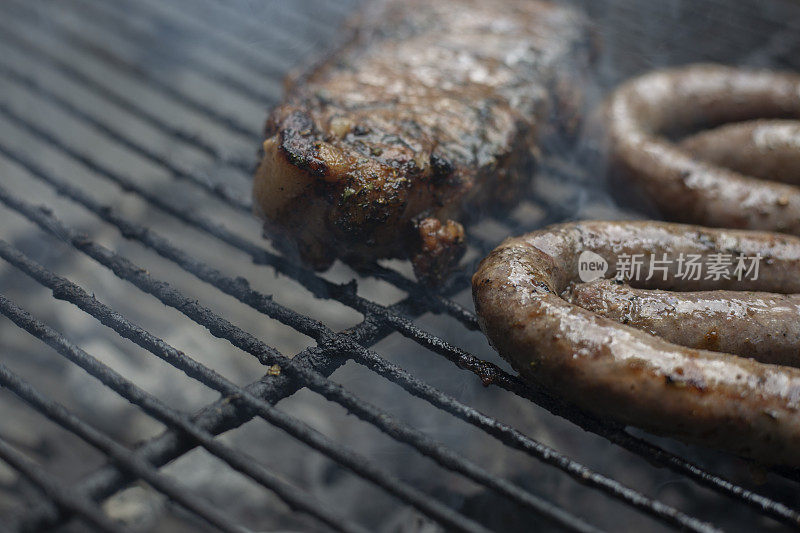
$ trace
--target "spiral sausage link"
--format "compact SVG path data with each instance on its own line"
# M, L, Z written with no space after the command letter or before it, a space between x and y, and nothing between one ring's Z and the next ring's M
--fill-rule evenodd
M760 298L781 297L762 293L800 294L800 239L793 236L750 231L714 229L662 222L583 222L555 226L506 241L483 260L473 278L473 295L481 327L494 347L523 375L586 410L655 432L719 448L770 464L800 465L800 369L764 363L732 354L682 346L581 307L565 299L574 297L569 289L580 280L578 258L586 250L606 258L613 273L616 259L626 254L670 255L695 254L704 258L730 251L762 258L759 275L754 279L683 279L670 270L666 281L658 277L638 283L641 290L757 290Z
M607 130L611 163L621 174L640 187L666 217L678 221L721 227L770 230L800 235L800 190L797 186L800 174L800 124L785 119L800 119L800 74L734 68L717 65L693 65L686 67L656 71L627 82L612 94L605 108L604 126ZM743 121L747 124L729 125L686 140L682 143L673 142L670 137L710 126ZM759 119L783 119L782 121L750 122Z

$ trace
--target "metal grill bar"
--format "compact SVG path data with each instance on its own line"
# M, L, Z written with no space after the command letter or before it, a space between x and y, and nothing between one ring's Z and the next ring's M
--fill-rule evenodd
M158 51L173 62L179 62L187 66L200 75L253 101L262 105L274 101L279 97L281 85L278 80L284 75L283 68L277 67L263 74L268 75L270 83L263 84L272 87L272 91L264 91L258 88L260 85L249 84L231 75L207 60L205 55L176 56L170 48L163 48ZM82 7L94 20L102 25L114 27L115 34L133 43L145 42L152 37L145 32L137 29L129 24L129 17L115 11L116 3L95 3L91 1L81 0ZM208 45L199 45L207 49ZM209 41L200 40L201 44Z
M241 35L231 31L225 31L229 24L235 27L249 27L255 31L261 31L262 27L252 20L244 16L229 4L221 3L222 4L208 3L203 6L207 11L214 11L212 16L227 19L222 29L228 35L236 39L241 39ZM296 24L312 25L319 34L335 35L339 29L334 25L329 23L329 19L318 17L307 18L293 10L281 9L280 4L275 2L276 10L271 7L270 12L282 15L289 19L294 19ZM183 8L180 13L187 13L198 22L207 27L209 22L204 17L199 16L191 3L182 2ZM291 33L279 25L275 25L276 33L287 39L291 39ZM314 4L329 7L333 4ZM328 14L332 14L330 9Z
M669 507L644 496L629 488L594 472L515 430L492 419L421 382L376 354L351 341L351 345L347 346L340 342L335 343L337 350L345 350L359 362L382 376L398 383L411 393L487 432L507 444L561 469L580 482L599 489L662 520L693 530L704 529L708 526ZM127 236L136 231L138 235L145 235L143 228L112 214L94 201L81 191L62 180L46 174L33 163L15 155L0 146L0 152L24 167L34 175L55 188L57 192L79 203L106 221L116 226ZM366 314L371 313L386 319L399 330L409 328L416 331L416 327L404 319L387 317L386 309L357 296L348 286L336 285L315 276L315 285L322 286L324 295L343 301ZM164 241L148 232L142 242L164 256L174 260L175 254L186 254L166 245ZM226 290L230 294L260 311L270 315L276 314L260 305L253 305L252 300L263 296L255 294L248 295L235 294ZM481 362L479 369L485 380L488 364ZM325 331L323 335L330 336L333 332Z
M211 107L190 95L182 93L143 67L125 59L67 28L62 27L60 31L73 46L117 70L132 73L137 77L147 81L149 87L153 88L173 101L213 120L224 126L232 132L251 139L259 137L260 133L258 129L245 125L238 119L223 113ZM35 24L36 20L35 13L27 6L16 3L16 0L9 0L5 3L10 7L10 2L14 2L13 12L31 24Z
M216 52L223 54L230 59L254 72L268 77L273 76L278 66L276 62L278 58L271 54L261 54L254 51L253 47L241 42L238 35L234 38L221 34L218 28L199 30L202 26L193 17L195 6L182 10L179 14L173 11L172 15L164 15L165 11L173 9L167 3L158 3L154 5L145 1L132 3L120 0L126 11L148 13L152 19L163 21L173 28L177 26L194 26L194 30L188 32L195 36L203 35L203 40L208 40ZM274 5L278 10L283 7L279 2Z
M244 159L232 157L205 140L200 133L189 131L168 123L157 115L101 82L83 73L46 51L11 28L4 27L0 35L0 39L13 46L39 59L51 68L77 84L81 85L122 109L168 135L206 153L218 162L236 169L246 174L250 174L254 166L252 162Z
M218 434L240 426L258 414L246 403L240 402L241 394L226 396L203 408L192 417L194 423L213 434ZM135 453L156 466L161 466L191 450L195 445L175 432L167 431L138 446ZM87 476L79 485L79 489L92 499L99 500L109 496L131 482L132 478L111 464ZM244 387L245 393L271 404L294 393L301 387L301 383L291 380L284 374L277 376L268 373L260 379ZM347 360L316 347L311 347L298 354L292 359L328 377ZM387 328L380 328L366 321L349 332L362 343L368 340L375 342L390 332ZM46 521L50 509L46 507L30 512L31 529L38 529L54 523L55 519ZM406 300L393 307L411 312L410 302ZM123 330L114 328L121 335ZM453 512L444 507L445 512Z
M420 432L396 420L390 415L355 397L340 386L328 380L323 376L298 365L261 341L195 301L187 298L165 283L154 279L145 271L125 258L91 241L85 236L64 225L55 217L17 198L0 187L0 201L22 214L45 230L58 236L111 270L120 278L128 281L207 328L215 336L228 340L235 346L251 354L266 366L276 364L316 392L341 405L363 420L377 427L393 438L412 446L444 467L459 473L554 521L572 529L587 531L592 528L566 511L515 485L495 476ZM123 229L123 235L140 238L143 242L158 243L158 252L201 279L263 312L287 324L323 344L349 349L362 348L343 336L337 336L320 323L276 304L266 297L250 289L247 280L227 278L217 271L188 256L146 228L131 226Z
M224 187L217 186L202 178L179 168L170 162L167 158L160 155L143 145L122 135L118 130L94 119L91 115L86 113L31 78L24 75L4 64L0 64L0 72L10 79L32 91L46 96L67 112L90 124L96 129L130 150L166 169L174 179L189 181L212 193L219 191L220 196L230 205L244 212L251 212L252 206L250 202L242 199ZM88 167L97 167L88 156L72 151L72 157L82 162ZM20 118L4 105L4 109L8 118L17 123L22 124ZM102 169L104 175L114 175L115 171L108 169ZM43 130L38 130L44 136Z
M337 530L364 533L363 528L339 516L309 494L294 487L262 466L255 459L213 440L214 436L193 424L186 415L168 407L155 397L135 385L118 373L69 341L61 334L41 322L0 293L0 312L33 336L41 340L121 396L167 426L180 431L194 440L201 446L239 472L274 492L293 509L306 513ZM7 245L0 240L0 247L4 247L3 254L19 254L16 250L7 250Z
M171 5L161 2L154 5L144 0L140 2L132 3L128 0L121 0L114 6L125 15L138 12L147 21L155 21L170 28L183 27L181 31L201 41L202 46L238 64L247 64L253 70L273 81L293 64L279 64L280 58L274 54L253 54L252 47L243 41L241 34L226 32L225 24L210 25L208 19L201 15L196 4L185 4L179 13ZM269 8L271 13L295 18L297 24L313 25L327 35L337 36L337 26L330 20L339 20L350 12L339 10L341 2L315 4L315 8L322 11L332 7L327 13L320 13L313 17L301 17L297 20L298 14L292 10L286 10L282 3L273 3ZM269 32L265 33L262 26L253 26L253 20L229 9L231 4L212 5L238 28L249 26L260 35L272 41L283 42L293 47L297 45L295 33L279 24L273 24ZM230 18L238 15L238 20L234 23ZM240 60L243 54L247 57L244 61ZM261 66L253 65L260 61Z
M72 303L118 333L182 371L190 377L230 398L236 398L233 402L246 408L357 474L369 480L422 511L432 518L458 530L469 531L484 531L481 527L377 468L366 458L338 445L320 433L301 422L287 415L270 404L231 382L145 330L132 323L111 308L96 299L75 284L50 272L28 258L16 249L0 239L0 256L38 282L52 290L55 298ZM0 197L5 198L4 190L0 187Z
M148 463L133 456L128 449L93 428L75 416L68 410L58 403L47 399L26 382L0 363L0 384L52 421L80 438L109 457L120 466L144 480L151 486L194 514L223 531L234 533L242 533L242 528L238 526L228 517L206 502L196 497L166 476L160 473Z
M160 208L173 214L181 210L180 219L205 229L225 242L248 253L258 262L268 262L284 273L302 282L319 297L332 297L364 313L370 313L386 321L403 334L432 350L447 357L460 366L476 373L486 382L496 381L499 385L534 400L541 405L548 405L548 409L581 425L614 440L628 449L640 453L645 447L617 428L609 435L608 427L595 420L568 411L562 406L553 406L553 400L539 393L532 393L518 381L495 367L426 334L407 320L386 312L385 308L358 297L353 291L344 290L307 271L298 276L297 266L281 263L279 258L203 218L172 206L147 193L130 181L76 153L42 130L26 122L0 104L0 111L19 125L42 137L50 144L65 151L71 156L76 157L90 169L112 179L126 189L141 195ZM11 72L12 76L16 74L28 88L51 97L69 111L75 107L21 75ZM772 513L777 513L785 520L797 523L799 516L781 504L773 502L768 507ZM766 501L756 495L751 498L747 490L737 496L749 498L751 504L763 510ZM94 125L98 122L81 112L78 116ZM682 472L696 472L697 468L689 468L683 464ZM104 127L103 132L108 133L116 138L120 135ZM712 484L716 486L732 485L726 482ZM582 472L577 479L585 478ZM147 154L146 148L139 153Z
M75 494L72 490L54 482L49 475L22 455L3 439L0 437L0 459L11 467L44 493L48 498L57 504L60 508L66 512L74 513L91 525L102 531L110 533L122 533L128 531L110 520L97 506L94 502ZM0 531L7 531L4 525L0 525Z

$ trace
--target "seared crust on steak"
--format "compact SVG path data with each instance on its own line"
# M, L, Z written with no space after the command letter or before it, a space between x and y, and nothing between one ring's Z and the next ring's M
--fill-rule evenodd
M365 12L354 24L354 36L345 46L309 72L291 82L285 102L272 112L266 125L263 159L254 180L256 212L264 218L266 232L281 247L295 251L315 268L324 269L339 257L351 263L367 263L382 257L412 258L419 278L435 282L460 258L465 243L461 221L487 207L507 206L517 201L532 175L537 142L556 131L556 122L564 128L575 127L582 104L579 76L587 73L591 50L585 19L571 10L537 0L387 0Z

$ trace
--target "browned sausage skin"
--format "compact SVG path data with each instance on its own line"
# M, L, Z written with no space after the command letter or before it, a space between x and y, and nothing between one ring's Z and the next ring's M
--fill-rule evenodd
M616 280L600 279L591 282L571 285L563 295L565 299L585 309L652 334L682 346L730 353L744 357L751 357L766 363L800 366L800 296L761 292L739 291L712 291L678 292L634 288Z
M615 257L633 253L709 255L727 249L764 258L758 279L705 281L683 280L671 275L666 282L654 281L642 285L648 288L688 290L700 289L721 290L735 286L744 290L800 293L800 239L791 236L732 230L720 230L657 222L585 222L556 226L504 242L482 262L473 278L473 295L481 326L493 345L521 374L590 411L656 432L718 447L771 464L800 465L800 369L767 364L733 355L683 347L571 304L560 296L578 278L578 256L587 249L608 259L613 272Z
M671 141L668 136L726 123L771 118L800 119L800 75L734 68L715 65L694 65L650 73L625 83L610 97L605 113L612 163L622 174L641 187L665 216L675 220L721 227L764 229L800 234L800 188L786 184L762 181L700 159L688 150Z
M796 185L800 185L800 121L790 120L756 120L729 124L693 135L681 141L680 146L701 160L724 167L749 176Z

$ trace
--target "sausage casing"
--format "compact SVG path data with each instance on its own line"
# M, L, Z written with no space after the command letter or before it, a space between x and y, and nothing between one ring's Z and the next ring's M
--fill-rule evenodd
M800 120L758 120L727 124L716 128L703 131L683 139L679 146L702 161L724 167L742 174L768 180L796 185L800 185Z
M694 65L685 67L655 71L625 83L609 99L604 114L612 166L622 175L638 186L665 216L673 220L719 227L761 229L800 234L800 188L788 184L761 180L704 160L669 137L727 123L764 119L800 119L800 75L713 65Z
M744 357L750 357L766 363L800 366L800 295L789 295L773 293L729 290L679 292L636 288L616 280L600 279L591 282L572 285L564 294L565 299L585 309L628 325L682 346L729 353Z
M725 249L764 258L758 279L685 281L671 276L665 283L657 278L643 284L643 288L689 290L723 290L735 287L744 290L789 293L800 293L800 239L793 236L749 231L713 229L660 222L584 222L555 226L506 241L483 260L473 278L473 296L482 329L498 352L524 376L591 412L655 432L727 450L771 464L800 465L800 369L768 364L733 355L680 346L574 305L560 297L569 284L578 281L578 257L587 250L609 259L610 267L621 254L699 254L706 257Z

